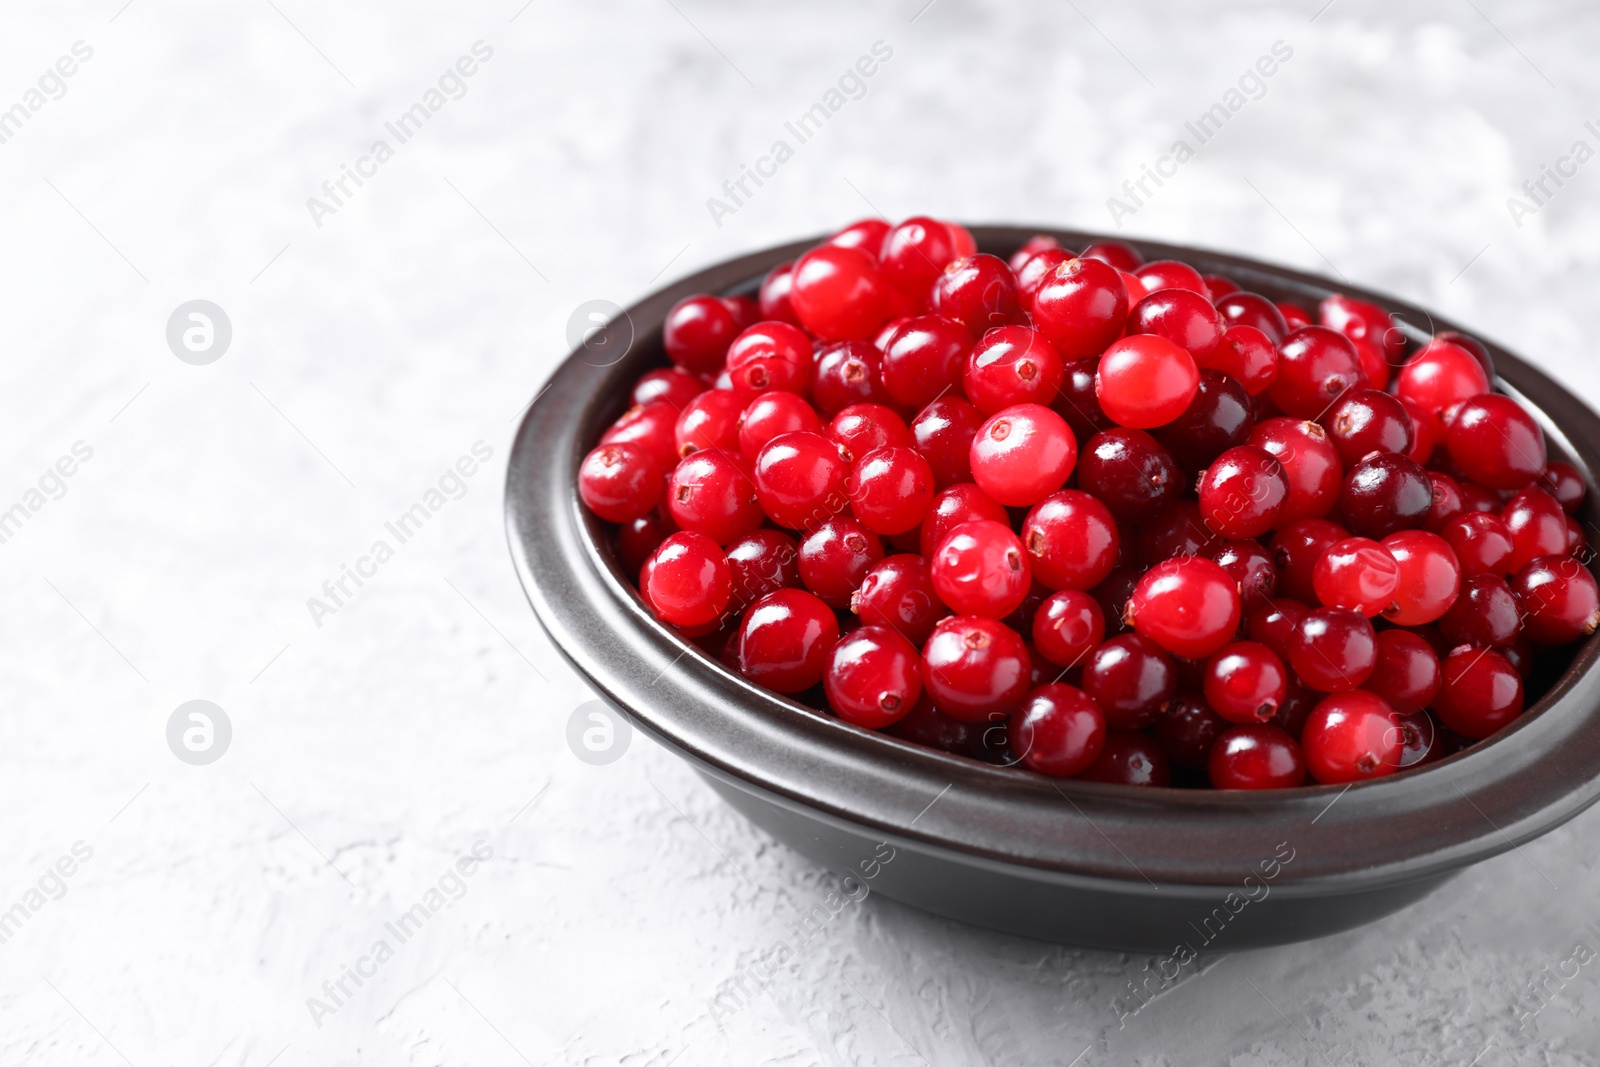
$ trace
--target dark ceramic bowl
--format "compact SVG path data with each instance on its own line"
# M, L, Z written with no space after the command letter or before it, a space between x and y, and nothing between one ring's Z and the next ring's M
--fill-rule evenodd
M1600 797L1600 637L1581 646L1526 714L1495 737L1423 769L1352 786L1252 792L1142 788L1056 779L967 759L859 728L742 680L650 616L614 558L607 527L581 508L574 481L581 458L624 407L633 380L664 361L660 325L672 304L691 293L751 293L767 270L816 243L807 241L749 255L698 273L648 297L628 310L636 340L620 359L579 349L567 357L518 429L509 465L506 510L510 548L531 605L556 646L599 695L692 765L724 799L765 831L815 861L917 908L1010 933L1086 946L1167 953L1250 947L1319 937L1368 922L1419 900L1463 868L1518 846L1573 818ZM1451 325L1391 298L1247 259L1191 248L1133 242L1148 259L1177 258L1276 299L1312 307L1334 290L1372 301L1396 313L1413 343ZM1503 388L1540 416L1554 454L1596 470L1600 422L1585 405L1525 361L1491 344ZM1101 235L1006 227L973 228L980 249L1005 256L1036 232L1053 233L1066 247L1083 247ZM1581 519L1595 531L1598 505L1592 492Z

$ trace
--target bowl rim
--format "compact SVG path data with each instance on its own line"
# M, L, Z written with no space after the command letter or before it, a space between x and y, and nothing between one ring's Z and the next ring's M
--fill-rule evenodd
M523 415L508 460L505 515L509 546L524 592L553 644L599 696L651 735L720 777L836 822L989 863L1034 867L1038 876L1109 881L1144 888L1233 885L1284 842L1301 842L1280 881L1350 892L1435 876L1512 849L1566 821L1600 799L1600 635L1590 638L1542 699L1491 740L1423 768L1361 783L1246 792L1140 787L1050 778L1015 767L997 767L850 725L743 680L652 617L622 574L601 535L607 527L582 509L576 491L576 468L604 425L621 410L634 377L661 363L660 326L672 304L693 293L751 293L768 270L826 239L824 235L735 257L654 291L625 310L634 340L620 355L600 364L580 345L565 357ZM1384 307L1412 343L1457 326L1405 301L1327 278L1209 249L1049 227L973 225L979 250L1005 256L1035 234L1051 235L1069 249L1102 240L1127 241L1149 260L1176 259L1274 298L1314 305L1335 291ZM1498 387L1528 405L1558 452L1589 474L1600 467L1600 420L1584 403L1533 366L1475 331L1463 331L1483 340L1496 361ZM1591 489L1582 517L1594 531L1600 503Z

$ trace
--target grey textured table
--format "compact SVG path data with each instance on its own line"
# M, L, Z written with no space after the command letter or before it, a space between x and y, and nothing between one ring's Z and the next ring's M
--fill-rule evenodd
M569 317L588 299L627 301L702 264L876 212L1103 228L1242 251L1393 291L1513 344L1591 401L1600 397L1592 348L1599 167L1572 146L1600 147L1594 6L1298 0L1276 5L926 3L746 5L700 0L315 5L299 0L98 0L8 9L0 17L0 441L0 513L21 504L0 542L0 1062L8 1064L846 1064L1582 1064L1600 1057L1599 814L1467 873L1427 902L1377 925L1314 944L1214 958L1131 1018L1114 1007L1149 961L988 935L872 897L844 908L769 979L719 1003L835 882L733 817L679 761L639 738L611 765L581 763L566 742L569 713L588 696L539 633L511 574L500 526L500 480L513 420L564 349ZM174 708L199 698L223 708L233 736L216 762L190 766L167 745ZM228 349L205 366L176 359L166 332L175 308L209 299L232 323ZM833 89L840 106L803 144L786 129ZM221 343L181 316L178 348L202 360ZM1220 102L1228 117L1201 139L1187 127ZM840 80L880 41L871 77ZM1538 980L1551 992L1536 1016L1525 996ZM770 175L731 196L747 165ZM1277 48L1270 77L1240 79Z

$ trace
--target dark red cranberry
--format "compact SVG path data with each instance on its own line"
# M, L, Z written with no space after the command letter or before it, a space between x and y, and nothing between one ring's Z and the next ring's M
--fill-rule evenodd
M1216 739L1233 725L1219 716L1198 697L1181 695L1171 702L1156 724L1156 738L1165 754L1174 765L1192 770L1205 769L1211 748Z
M1313 421L1280 417L1265 420L1255 426L1247 442L1266 451L1279 461L1289 482L1289 493L1278 519L1280 524L1327 516L1337 505L1343 481L1343 465L1337 450L1321 425Z
M886 733L925 746L971 758L995 762L996 746L990 742L996 740L1004 742L1004 729L996 730L989 721L967 722L952 717L937 709L925 690L922 697L905 717L885 729Z
M1137 786L1166 786L1170 784L1170 766L1159 745L1152 739L1141 733L1116 729L1108 729L1100 754L1092 764L1077 776L1083 780Z
M1315 567L1329 547L1349 537L1349 532L1335 523L1322 519L1306 519L1280 527L1269 546L1277 565L1280 591L1307 604L1319 602L1315 587Z
M1404 770L1423 765L1440 757L1439 730L1432 716L1424 710L1402 715L1397 709L1393 721L1395 730L1398 734L1402 745L1397 769Z
M1524 691L1521 677L1502 654L1491 649L1462 647L1450 653L1442 665L1443 684L1433 704L1433 710L1447 727L1463 736L1477 740L1488 737L1515 719L1523 711Z
M946 395L934 400L921 410L910 426L918 450L928 462L934 474L936 487L941 489L954 483L972 482L971 445L985 419L975 406L956 396Z
M1518 571L1536 559L1545 556L1566 554L1568 545L1567 516L1555 498L1541 488L1531 486L1520 492L1508 502L1500 514L1511 540L1512 550L1508 564L1510 571Z
M1400 401L1393 396L1373 389L1357 389L1349 392L1331 408L1322 421L1346 465L1354 465L1371 452L1391 452L1409 454L1413 443L1413 433L1410 418Z
M1392 605L1401 580L1399 564L1387 547L1367 538L1349 538L1334 544L1326 550L1313 569L1313 584L1321 604L1350 609L1371 617L1385 611Z
M1504 576L1511 572L1512 543L1510 535L1503 520L1491 512L1472 511L1461 514L1444 525L1440 533L1455 554L1464 575L1489 574Z
M1313 690L1291 676L1287 694L1276 715L1271 719L1271 724L1281 729L1292 737L1300 738L1305 723L1317 704L1323 699L1324 695Z
M1515 595L1503 578L1489 574L1477 574L1464 578L1457 599L1439 621L1440 632L1451 646L1464 644L1485 647L1511 644L1522 631L1522 609Z
M1062 668L1075 667L1105 639L1105 617L1097 601L1085 591L1064 589L1051 594L1042 601L1032 618L1031 635L1039 653L1049 663Z
M1202 370L1194 399L1176 419L1152 433L1175 456L1182 457L1184 465L1191 470L1201 469L1225 451L1247 441L1254 424L1251 401L1242 384L1218 370Z
M1554 497L1568 514L1576 514L1585 499L1586 484L1582 475L1574 465L1563 461L1551 461L1539 478L1539 486Z
M1339 784L1385 776L1398 770L1404 745L1400 731L1394 729L1394 711L1382 698L1370 692L1357 690L1328 697L1315 708L1302 731L1303 751L1310 774L1321 784Z
M1212 545L1203 552L1220 565L1238 585L1242 603L1247 607L1260 600L1270 599L1276 590L1278 577L1277 568L1272 556L1257 540L1229 540Z
M1359 359L1351 342L1341 334L1321 326L1308 326L1291 332L1280 345L1278 373L1267 394L1275 405L1288 416L1318 420L1340 396L1352 388L1358 387L1364 378Z
M1534 481L1546 467L1546 445L1539 426L1520 404L1508 397L1486 393L1466 400L1456 409L1445 438L1450 457L1474 481L1494 489L1519 489Z
M1377 305L1343 294L1334 294L1324 298L1319 307L1319 320L1322 325L1338 331L1355 342L1369 342L1387 363L1398 365L1404 355L1406 344L1404 335L1395 325L1389 313Z
M1415 529L1425 524L1431 511L1433 497L1432 486L1424 469L1413 460L1395 453L1382 453L1365 458L1352 466L1346 475L1340 498L1340 510L1346 525L1354 533L1364 537L1381 538L1400 530Z
M836 413L824 431L824 435L840 447L843 459L852 466L862 457L875 450L887 447L913 447L916 440L901 417L890 408L874 403L851 404Z
M1169 452L1148 434L1138 430L1116 428L1096 434L1086 442L1078 471L1078 483L1083 490L1100 498L1119 521L1136 524L1151 518L1167 503L1181 496L1184 487L1182 471Z
M618 531L617 552L624 569L628 574L636 576L646 560L652 555L665 537L676 530L676 525L657 508L644 516L621 525Z
M1030 510L1022 525L1022 541L1029 556L1034 577L1050 589L1089 589L1103 582L1115 565L1119 546L1119 535L1112 515L1103 503L1088 493L1075 490L1063 490L1046 497Z
M951 261L932 287L931 301L934 312L963 324L975 336L980 336L988 329L1007 325L1020 319L1019 299L1017 279L1005 261L989 254L975 254Z
M1369 621L1361 613L1345 609L1324 607L1307 613L1299 622L1289 653L1289 664L1305 685L1322 692L1342 692L1355 689L1364 684L1375 669L1377 651L1375 634Z
M1593 634L1600 625L1600 591L1592 574L1577 560L1564 556L1549 555L1529 562L1511 581L1510 587L1525 610L1523 623L1527 638L1542 645L1564 645Z
M1419 635L1404 629L1394 628L1376 633L1377 662L1364 687L1384 698L1396 712L1406 716L1418 712L1432 703L1441 683L1439 659L1429 643Z
M1435 533L1443 533L1444 527L1465 511L1460 485L1451 477L1440 472L1427 471L1432 491L1432 504L1425 528ZM1414 453L1411 458L1416 459Z
M1278 460L1262 448L1252 445L1243 445L1226 450L1204 471L1199 484L1199 507L1207 525L1222 538L1253 538L1262 536L1278 524L1289 495L1289 480Z
M953 616L939 621L923 650L923 684L938 707L954 717L970 721L984 721L991 712L1008 712L1028 689L1031 670L1027 651L1020 636L998 621L976 616Z
M1144 262L1143 256L1131 245L1125 242L1111 239L1095 242L1086 247L1080 254L1085 258L1097 259L1107 263L1121 272L1135 272Z
M1126 329L1129 334L1148 334L1162 337L1185 349L1198 360L1210 354L1221 341L1224 321L1207 297L1191 290L1167 288L1151 292L1136 303L1130 312Z
M824 347L818 355L812 391L812 399L823 414L830 416L851 405L866 402L881 404L891 403L892 399L881 383L879 351L870 344L860 341L846 341Z
M1097 259L1075 258L1062 263L1040 283L1033 297L1032 312L1036 328L1049 340L1064 360L1071 361L1099 355L1108 345L1122 334L1127 317L1127 292L1120 275L1115 268Z
M1225 646L1207 661L1204 668L1204 691L1207 702L1217 714L1234 723L1250 723L1265 722L1273 718L1287 694L1288 676L1282 659L1266 645L1251 641L1235 641Z
M1113 428L1114 424L1101 408L1095 390L1095 380L1099 361L1097 356L1066 364L1059 393L1052 405L1067 421L1077 439L1083 441L1100 431Z
M1306 776L1306 761L1294 739L1275 726L1260 723L1231 727L1218 738L1210 752L1207 765L1209 779L1213 787L1219 789L1269 789L1294 787L1304 783Z
M1264 333L1275 347L1290 333L1288 324L1279 308L1258 293L1241 291L1220 296L1215 300L1215 306L1227 326L1249 326Z
M900 634L888 627L862 626L844 637L832 648L823 681L829 705L841 719L868 729L881 729L894 723L909 713L921 695L920 658L917 649Z
M1063 382L1064 368L1059 356L1041 334L1025 326L1004 326L988 331L972 349L967 358L963 381L968 399L986 415L992 415L1007 407L1021 403L1053 404Z
M1287 662L1301 621L1311 610L1305 603L1286 597L1279 597L1274 599L1260 601L1251 606L1247 613L1246 632L1250 640L1262 643L1271 649Z
M1214 274L1204 274L1201 279L1214 300L1219 299L1227 295L1241 291L1238 285L1223 276Z
M1065 684L1055 683L1040 686L1029 693L1009 718L1008 735L1024 766L1037 772L1057 777L1071 777L1085 771L1099 755L1104 743L1106 731L1105 717L1097 704L1081 690Z
M1219 539L1206 525L1198 505L1192 500L1179 500L1167 505L1153 517L1139 526L1137 542L1137 558L1146 567L1180 556L1207 555Z
M1082 683L1085 690L1103 709L1111 726L1120 729L1136 729L1151 725L1177 692L1177 669L1171 658L1155 643L1137 634L1125 634L1107 640L1092 652L1084 668Z
M802 590L785 588L771 593L756 602L746 613L740 627L738 642L738 657L741 673L764 687L780 693L800 692L818 684L823 678L830 654L839 637L837 620L832 609L816 596Z
M1076 257L1065 249L1055 248L1041 251L1033 256L1017 270L1017 282L1019 293L1019 303L1022 308L1031 312L1034 297L1040 287L1061 264Z
M933 586L927 562L922 556L908 553L889 556L869 568L852 598L850 607L865 625L887 626L899 632L919 648L925 643L939 620L950 614L949 610L938 598Z
M1226 328L1217 347L1196 361L1202 368L1222 372L1238 383L1249 397L1253 398L1252 406L1260 400L1276 376L1278 359L1276 347L1266 334L1254 327L1238 325Z
M1102 608L1106 621L1108 633L1118 634L1128 629L1124 621L1127 605L1137 584L1143 573L1143 569L1129 565L1118 565L1102 584L1090 591Z
M1126 610L1127 621L1139 632L1173 654L1189 659L1200 659L1218 651L1237 631L1241 616L1241 603L1238 589L1225 570L1209 558L1196 556L1168 560L1151 568L1139 581Z
M910 409L922 408L960 383L965 361L972 344L972 337L961 323L935 315L923 315L908 320L899 327L884 349L880 364L880 373L884 388L897 404Z

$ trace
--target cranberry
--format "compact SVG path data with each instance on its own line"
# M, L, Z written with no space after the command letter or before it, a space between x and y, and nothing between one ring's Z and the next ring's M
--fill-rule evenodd
M624 523L643 517L653 509L661 497L663 481L662 467L649 449L638 443L613 442L601 445L589 453L579 468L578 487L581 499L599 517L611 522Z
M1064 419L1051 409L1037 404L1018 404L991 416L980 426L969 451L973 480L993 499L1007 506L1031 506L1061 487L1073 470L1077 457L1076 442Z
M1413 444L1413 433L1410 418L1401 402L1391 395L1372 389L1350 390L1332 409L1323 421L1333 442L1346 465L1353 465L1373 451L1409 454Z
M1377 658L1374 670L1365 683L1365 688L1385 699L1396 712L1405 715L1414 714L1431 704L1439 689L1442 676L1438 657L1427 641L1412 631L1394 628L1376 634Z
M1275 348L1291 332L1287 321L1278 307L1258 293L1241 291L1216 298L1215 305L1227 327L1242 326L1258 330L1265 335Z
M971 722L984 721L991 712L1008 712L1026 692L1030 679L1030 665L1026 648L1020 636L996 620L984 617L957 615L939 621L923 650L923 682L936 705L951 716Z
M1340 509L1346 525L1352 532L1362 536L1381 538L1400 530L1418 528L1425 524L1431 511L1433 496L1432 485L1425 470L1413 460L1394 453L1380 453L1368 457L1352 466L1346 475L1340 498Z
M1267 394L1275 405L1287 415L1315 420L1320 418L1336 400L1348 390L1358 386L1363 378L1360 362L1352 343L1341 334L1321 326L1306 326L1291 332L1280 345L1277 376Z
M1051 404L1055 399L1063 381L1064 365L1052 346L1036 331L1024 326L1004 326L987 332L968 355L964 375L964 386L968 399L986 415L992 415L1007 407L1020 403Z
M951 612L935 594L927 562L923 557L913 554L899 554L886 557L869 568L851 600L851 610L859 616L863 624L887 626L899 632L919 648L931 634L936 623Z
M1176 419L1157 430L1154 436L1175 455L1183 456L1189 469L1202 468L1225 451L1242 444L1247 440L1253 425L1252 404L1242 385L1222 372L1214 370L1201 370L1197 391L1188 406Z
M1100 707L1081 690L1065 684L1054 683L1040 686L1029 693L1009 718L1009 736L1024 765L1037 772L1057 777L1071 777L1087 769L1099 755L1105 741L1106 719Z
M1140 567L1119 564L1103 582L1090 591L1102 608L1107 624L1108 633L1119 634L1129 629L1124 617L1128 603L1136 586L1144 571Z
M1308 603L1319 601L1315 586L1315 567L1329 547L1349 537L1349 532L1335 523L1321 519L1307 519L1280 527L1269 547L1277 564L1280 589L1289 596Z
M803 584L832 608L843 611L850 606L853 596L870 568L885 557L881 542L864 524L850 518L832 518L815 525L800 543L798 564Z
M1440 729L1431 715L1424 710L1402 715L1397 711L1393 719L1393 729L1398 735L1402 746L1397 769L1404 770L1419 766L1441 757Z
M1322 518L1330 513L1338 502L1343 478L1343 466L1337 450L1321 425L1313 421L1279 417L1260 422L1251 432L1248 443L1263 449L1279 461L1288 480L1290 491L1277 521L1286 524L1309 518Z
M678 368L659 368L645 373L634 385L631 396L631 404L641 405L656 401L666 402L680 410L696 396L705 390L706 386L699 378Z
M1425 528L1432 532L1441 533L1446 525L1465 512L1461 486L1451 476L1435 471L1427 471L1432 491L1432 504Z
M757 496L768 516L779 525L799 530L808 529L828 519L847 505L846 482L847 468L834 444L818 433L788 433L775 438L762 449L756 460L754 474Z
M1512 580L1509 586L1525 609L1524 628L1529 639L1542 645L1564 645L1594 633L1600 626L1600 591L1592 574L1576 560L1552 555L1530 561Z
M1119 545L1119 535L1111 512L1102 502L1088 493L1076 490L1062 490L1043 499L1030 510L1022 525L1022 541L1029 556L1034 577L1050 589L1090 589L1104 581L1116 564Z
M1446 727L1466 737L1476 740L1488 737L1519 716L1524 706L1524 691L1521 677L1501 653L1491 649L1463 647L1451 652L1442 665L1443 683L1432 707Z
M730 390L713 389L696 396L676 417L674 432L676 451L679 456L686 456L697 450L720 449L730 452L738 452L740 421L747 404Z
M1231 727L1219 736L1209 754L1207 767L1210 783L1216 789L1269 789L1294 787L1304 783L1307 771L1305 758L1295 740L1276 726L1257 723Z
M826 244L810 250L796 262L791 281L790 302L802 325L813 334L828 341L869 339L888 317L889 305L887 285L881 276L876 258L871 251L834 244Z
M1014 272L1021 270L1024 265L1039 253L1049 250L1062 251L1058 239L1048 235L1035 235L1027 240L1018 250L1011 255L1007 262Z
M1228 279L1216 274L1202 275L1202 280L1214 301L1227 295L1242 291L1235 283Z
M1307 311L1299 306L1289 302L1277 302L1275 306L1285 320L1289 333L1311 324L1311 319Z
M1103 430L1116 426L1100 407L1095 391L1096 372L1100 361L1095 357L1066 364L1058 396L1052 404L1055 410L1065 418L1077 439L1084 440Z
M1031 577L1027 554L1017 537L1005 523L981 520L961 524L947 534L929 561L934 588L940 599L958 614L983 616L998 619L1008 616L1021 605L1029 590Z
M791 298L794 262L790 261L775 266L765 277L759 291L758 302L762 320L779 321L798 326L799 320L792 307Z
M943 223L949 232L953 249L957 258L965 258L974 255L977 251L976 241L968 230L958 223L947 221Z
M1476 574L1463 579L1459 595L1453 605L1439 620L1440 632L1450 645L1496 646L1509 644L1517 638L1522 629L1521 606L1504 579L1492 574Z
M977 254L954 260L946 268L932 287L931 302L935 313L961 323L976 336L991 328L1003 326L1020 319L1018 286L1016 277L1004 261L989 254Z
M813 362L811 341L797 328L783 322L761 322L747 329L737 336L727 350L727 368L734 392L746 402L758 394L771 389L805 394L809 388Z
M1538 484L1559 502L1562 508L1569 514L1576 514L1585 499L1586 483L1580 471L1572 464L1562 461L1551 461L1539 478Z
M618 532L618 554L626 573L637 575L645 562L669 534L676 531L676 525L659 510L655 509L643 517L622 524Z
M1358 688L1368 680L1376 665L1376 637L1371 625L1361 613L1346 609L1325 607L1308 612L1299 622L1289 652L1289 664L1305 685L1320 692L1342 692Z
M1228 538L1254 538L1264 535L1277 524L1289 493L1289 481L1278 460L1262 448L1245 444L1225 451L1205 470L1199 484L1199 506L1208 526L1220 536Z
M1395 712L1381 697L1369 692L1357 690L1328 697L1314 709L1302 732L1303 751L1310 774L1321 784L1338 784L1386 776L1398 769L1404 745L1400 732L1392 728Z
M1029 258L1027 262L1016 268L1020 307L1031 311L1035 294L1061 264L1076 258L1065 249L1053 248L1043 250Z
M1077 776L1083 780L1125 785L1163 787L1170 784L1170 768L1167 760L1160 748L1152 739L1140 733L1116 729L1108 729L1100 754L1090 766Z
M752 400L741 415L739 425L739 451L746 458L753 459L768 441L783 433L804 431L818 433L823 429L821 421L815 410L801 396L786 392L763 393Z
M1276 591L1278 577L1277 568L1272 556L1257 540L1230 540L1213 545L1203 553L1220 565L1239 586L1242 604L1248 606L1260 600L1270 599Z
M670 469L679 458L675 433L678 411L670 404L662 399L631 407L605 430L600 439L600 445L616 443L637 445L645 449L664 470Z
M1131 245L1113 238L1092 243L1080 253L1084 258L1100 260L1123 272L1133 272L1144 264L1143 256Z
M932 505L934 496L934 478L928 463L914 449L890 446L873 450L860 457L850 474L847 489L853 511L862 524L874 532L887 535L905 532L918 526Z
M1191 291L1210 299L1209 293L1198 271L1187 264L1172 260L1156 260L1143 265L1133 271L1148 292L1153 293L1157 291L1172 288Z
M1188 351L1198 361L1214 350L1222 338L1223 322L1216 309L1204 295L1187 289L1166 288L1151 292L1136 303L1130 313L1126 327L1129 335L1137 334L1159 336Z
M1444 525L1440 532L1455 554L1464 575L1489 574L1504 576L1511 572L1512 543L1510 533L1502 519L1491 512L1474 511L1461 514Z
M701 534L685 531L672 534L664 539L647 564L652 569L645 590L648 601L662 620L675 625L692 627L714 622L728 605L732 596L731 574L724 552L715 542Z
M1082 688L1104 709L1109 725L1121 729L1136 729L1150 725L1172 699L1177 689L1177 667L1169 656L1154 642L1138 634L1124 634L1107 640L1093 651L1083 670Z
M1343 294L1332 294L1324 299L1319 306L1319 320L1322 325L1338 331L1356 343L1367 342L1386 363L1397 362L1404 355L1406 343L1404 334L1396 327L1389 313L1377 305Z
M1546 445L1538 425L1520 404L1508 397L1487 393L1462 401L1447 429L1446 442L1450 457L1473 480L1494 489L1516 489L1527 485L1538 477L1546 466Z
M1413 438L1412 446L1406 454L1416 462L1426 464L1430 460L1441 441L1444 433L1444 425L1437 416L1425 410L1415 401L1403 396L1395 396L1410 420Z
M859 341L847 341L827 346L818 353L811 395L818 409L830 416L851 405L865 402L884 404L893 400L881 384L880 352L870 344Z
M1393 623L1404 626L1415 626L1433 622L1440 618L1458 597L1463 572L1448 542L1432 532L1413 530L1392 534L1381 543L1392 555L1399 567L1399 582L1391 606L1384 610L1384 617Z
M1251 641L1234 641L1224 647L1206 662L1204 670L1204 689L1206 700L1217 714L1234 723L1264 722L1273 718L1287 694L1288 678L1282 659L1266 645Z
M887 627L863 626L842 637L831 651L823 680L828 703L842 720L869 729L881 729L899 720L912 710L921 694L920 657L916 648L900 634Z
M966 358L972 343L971 335L961 324L939 316L923 315L908 320L902 324L884 348L880 366L883 387L895 403L910 409L921 408L940 397L960 382Z
M1305 603L1285 597L1261 601L1251 606L1247 619L1246 631L1250 640L1264 644L1278 654L1281 659L1288 661L1300 622L1311 610Z
M1585 529L1576 520L1569 516L1567 522L1567 554L1575 558L1587 560L1591 558L1589 548L1589 541Z
M1122 334L1128 311L1126 286L1115 268L1097 259L1075 258L1063 262L1039 284L1032 301L1032 312L1036 327L1052 344L1064 360L1072 361L1098 355Z
M1179 497L1183 489L1183 475L1172 455L1148 434L1137 430L1114 428L1097 434L1086 442L1077 480L1081 488L1101 499L1120 522L1139 523L1150 518L1168 502Z
M1194 398L1199 388L1199 371L1192 356L1174 343L1156 335L1138 335L1124 338L1112 344L1102 355L1097 374L1096 394L1103 411L1120 425L1131 428L1146 429L1164 425L1178 418Z
M1153 517L1139 527L1137 539L1137 556L1140 563L1147 567L1180 556L1208 555L1219 539L1206 525L1198 504L1190 500L1179 500L1167 505Z
M851 405L837 412L824 432L826 437L842 449L846 461L853 465L859 457L882 447L914 447L915 439L902 418L890 408L874 403L862 403Z
M883 275L895 288L919 301L923 300L946 265L958 256L949 227L937 220L923 216L909 218L885 233L879 254Z
M1498 513L1503 502L1501 496L1494 490L1470 481L1460 483L1460 490L1464 512L1485 513Z
M1156 737L1163 751L1172 763L1190 770L1205 769L1212 743L1233 725L1219 716L1202 700L1191 696L1180 696L1174 699L1159 719L1155 728Z
M1251 326L1237 325L1226 328L1217 346L1196 361L1200 367L1224 373L1237 382L1249 397L1255 397L1265 393L1276 377L1278 359L1275 345L1264 332Z
M1567 516L1555 498L1541 488L1531 486L1516 494L1500 514L1511 540L1512 552L1508 562L1510 571L1518 571L1537 558L1552 555L1565 555L1568 547Z
M714 375L722 369L726 352L739 331L736 314L722 299L706 294L700 294L683 299L669 311L663 326L663 344L669 359L687 372L698 376Z
M1127 606L1127 620L1137 631L1170 652L1188 659L1199 659L1213 654L1231 639L1238 627L1241 613L1240 592L1225 570L1213 561L1202 556L1168 560L1150 569L1140 580Z
M780 588L798 588L802 585L799 568L799 547L793 538L777 530L759 529L746 534L727 545L726 555L730 571L733 607L739 609Z
M700 533L725 546L763 524L764 517L757 499L748 464L744 459L719 449L707 449L693 453L678 464L667 483L667 506L674 522L681 529Z
M1387 547L1367 538L1349 538L1331 545L1314 566L1313 583L1319 600L1326 606L1352 609L1370 617L1389 609L1400 586L1401 574L1399 563Z
M766 318L761 313L758 300L750 295L739 295L723 298L724 303L728 306L734 317L737 328L740 331Z
M884 238L891 227L886 221L878 218L866 218L853 223L840 230L827 240L828 245L850 248L859 248L869 253L876 258Z
M1048 662L1064 668L1074 667L1105 639L1105 622L1103 613L1097 601L1085 591L1064 589L1051 594L1042 601L1032 620L1031 635L1040 654Z
M1503 646L1496 649L1525 681L1530 676L1533 668L1534 646L1526 636L1521 636L1509 645Z
M833 612L819 597L805 591L785 588L775 591L757 601L744 615L738 637L738 661L741 673L752 681L780 693L799 692L814 686L823 679L831 651L839 639L838 622Z
M1413 401L1424 410L1438 416L1461 401L1489 392L1490 380L1475 357L1464 348L1451 342L1435 339L1426 345L1401 369L1396 389L1398 395Z
M919 545L924 556L931 557L947 533L962 523L981 519L1006 524L1010 521L1007 511L971 482L963 482L945 488L936 495L932 506L923 521Z

